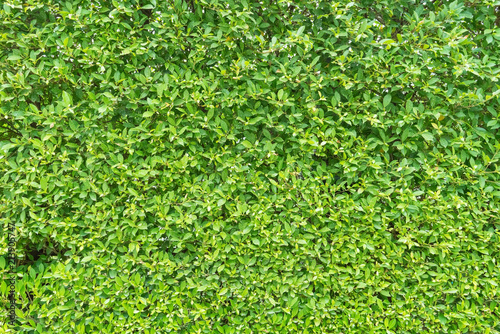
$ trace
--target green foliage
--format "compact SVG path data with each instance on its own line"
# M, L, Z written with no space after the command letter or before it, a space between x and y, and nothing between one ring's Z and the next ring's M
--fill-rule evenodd
M0 271L6 276L7 225L14 220L17 228L17 268L18 330L32 333L500 333L500 219L500 141L498 113L500 105L500 1L428 1L404 0L318 1L226 1L216 0L30 1L9 0L0 7L0 221L2 225ZM2 320L7 316L7 283L0 282Z

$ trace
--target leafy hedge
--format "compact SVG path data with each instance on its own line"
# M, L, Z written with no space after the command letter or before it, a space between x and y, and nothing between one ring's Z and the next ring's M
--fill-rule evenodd
M0 11L0 210L2 227L0 269L6 279L7 227L14 220L17 228L17 330L33 333L500 333L499 211L500 207L500 140L498 115L500 103L500 1L423 1L401 0L321 1L174 0L71 1L8 0ZM1 281L1 319L7 319L8 285Z

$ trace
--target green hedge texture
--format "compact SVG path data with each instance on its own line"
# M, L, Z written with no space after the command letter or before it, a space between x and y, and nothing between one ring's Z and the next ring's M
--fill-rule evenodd
M4 323L9 305L7 280L0 282L2 332L57 333L500 333L500 165L500 82L500 1L423 1L401 0L321 1L176 0L70 1L8 0L0 7L0 220L2 227L0 266L3 278L7 278L7 226L16 222L17 324L13 327Z

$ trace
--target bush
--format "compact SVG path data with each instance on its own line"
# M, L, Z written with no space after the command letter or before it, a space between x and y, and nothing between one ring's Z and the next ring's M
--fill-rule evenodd
M7 277L7 226L16 222L17 330L32 333L500 333L499 277L500 135L498 131L500 31L499 1L283 1L183 0L168 1L5 1L0 14L0 174L2 238L1 275ZM1 282L2 319L8 315L8 286Z

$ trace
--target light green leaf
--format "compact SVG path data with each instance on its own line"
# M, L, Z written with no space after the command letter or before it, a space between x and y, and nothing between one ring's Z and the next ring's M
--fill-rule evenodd
M422 132L422 136L425 140L429 141L433 141L434 140L434 136L429 132L424 132L423 134Z
M383 104L384 108L388 106L392 99L392 98L391 94L387 94L384 98L383 100Z
M247 148L250 148L254 146L248 141L248 140L244 140L241 144Z
M62 92L64 106L70 106L72 103L72 99L70 95L70 94L65 91L63 91L63 94Z
M208 121L213 117L214 113L214 109L210 108L207 113L207 121Z
M280 89L278 92L277 97L278 95L278 100L282 100L283 94L283 92L284 94L283 89Z

